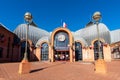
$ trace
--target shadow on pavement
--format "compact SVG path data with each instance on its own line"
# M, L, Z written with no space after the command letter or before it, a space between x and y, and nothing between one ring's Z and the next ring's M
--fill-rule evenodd
M46 68L41 68L39 69L31 70L30 73L31 73L43 70L44 69Z
M66 63L67 62L63 62L58 64L48 66L43 68L31 70L30 73L38 72L39 71L49 68L61 65Z

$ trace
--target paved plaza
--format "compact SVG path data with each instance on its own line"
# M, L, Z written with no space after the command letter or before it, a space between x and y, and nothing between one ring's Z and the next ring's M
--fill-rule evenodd
M107 64L107 73L105 74L99 74L94 72L94 64L86 62L76 62L72 63L68 62L52 62L54 63L46 62L30 62L31 64L31 72L28 74L21 74L23 75L18 74L18 72L19 62L15 63L0 63L0 80L120 80L120 61L118 60L116 61L109 62L105 63Z

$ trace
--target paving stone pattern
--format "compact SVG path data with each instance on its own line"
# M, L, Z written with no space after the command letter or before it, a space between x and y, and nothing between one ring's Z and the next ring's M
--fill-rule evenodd
M23 75L18 74L18 71L19 63L0 63L0 80L120 80L120 61L118 60L116 61L114 61L106 63L107 65L107 73L105 74L99 74L94 72L94 64L91 63L77 62L72 63L68 62L52 62L54 63L46 62L30 62L31 64L31 72L28 74L21 74Z

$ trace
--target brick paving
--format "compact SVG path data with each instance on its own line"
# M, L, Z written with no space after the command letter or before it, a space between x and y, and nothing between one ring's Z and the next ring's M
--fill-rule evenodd
M52 62L54 63L46 62L30 62L31 64L31 73L27 74L21 74L23 75L18 74L18 71L19 63L1 63L0 66L0 80L120 80L120 61L118 60L119 61L114 61L106 63L107 65L107 73L105 74L99 74L94 72L94 64L91 63L77 62L72 63L68 62Z

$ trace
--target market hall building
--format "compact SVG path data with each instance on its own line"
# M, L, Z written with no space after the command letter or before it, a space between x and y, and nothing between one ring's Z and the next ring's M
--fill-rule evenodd
M27 51L28 55L27 56L30 62L31 61L37 61L35 60L44 61L48 61L52 62L59 61L67 61L71 62L80 61L89 61L91 62L97 60L99 56L98 53L98 37L97 26L91 21L83 28L78 30L74 32L69 30L69 28L61 26L55 29L51 32L49 32L40 28L36 25L34 21L31 21L33 22L29 25L28 34L28 41ZM12 32L8 29L2 24L0 24L0 62L20 61L23 59L25 50L26 42L25 44L26 38L26 28L27 26L24 22L23 24L19 24L13 32ZM105 61L109 61L113 60L120 59L120 31L119 29L117 30L110 31L107 26L103 23L99 23L98 28L99 28L100 44L100 53L101 53L103 58Z

